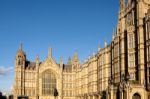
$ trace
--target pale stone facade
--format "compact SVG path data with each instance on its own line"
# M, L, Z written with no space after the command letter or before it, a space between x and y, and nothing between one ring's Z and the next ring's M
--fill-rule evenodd
M150 99L150 0L130 0L126 1L124 0L120 0L120 6L118 22L117 27L113 34L112 41L109 45L105 41L105 48L98 48L98 52L90 57L87 61L80 65L79 59L77 53L75 53L74 57L68 59L68 64L63 64L62 60L61 58L59 64L56 63L52 57L51 48L45 61L40 62L38 55L34 63L26 60L26 56L22 48L19 49L16 56L15 71L15 80L14 91L13 89L15 99L19 96L26 96L30 99L83 99Z

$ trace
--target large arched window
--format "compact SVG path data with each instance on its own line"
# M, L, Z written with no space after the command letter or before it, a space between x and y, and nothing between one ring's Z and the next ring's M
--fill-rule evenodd
M42 74L42 95L48 95L53 96L54 95L54 91L56 88L56 77L54 73L52 71L48 70L46 71Z

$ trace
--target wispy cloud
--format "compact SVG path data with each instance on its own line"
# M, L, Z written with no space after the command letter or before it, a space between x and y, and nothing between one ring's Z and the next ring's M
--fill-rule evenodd
M6 66L8 67L0 66L0 75L6 75L9 74L12 70L13 72L13 67L10 67Z

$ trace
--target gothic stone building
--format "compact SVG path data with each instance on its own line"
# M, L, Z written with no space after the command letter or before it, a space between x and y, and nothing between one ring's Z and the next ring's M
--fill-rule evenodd
M112 40L110 44L105 43L105 48L98 48L98 52L90 57L82 64L79 61L77 53L73 57L69 59L67 64L63 64L62 58L58 64L53 60L51 49L50 49L47 57L44 61L40 61L38 55L34 62L29 61L26 59L26 55L22 48L19 49L16 55L15 70L15 82L13 90L14 98L22 96L27 97L30 99L83 99L150 99L150 0L130 0L126 1L124 0L120 0L120 7L119 11L117 27L113 33Z

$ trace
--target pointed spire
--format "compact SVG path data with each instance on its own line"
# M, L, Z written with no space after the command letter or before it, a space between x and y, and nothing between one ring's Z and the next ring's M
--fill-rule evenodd
M19 48L20 51L24 50L23 49L23 43L21 41Z
M40 60L39 55L36 55L36 66L39 66Z
M113 28L112 39L113 41L115 38L115 28Z
M90 54L88 57L88 61L91 57L91 56Z
M94 57L95 56L95 52L93 50L92 56Z
M21 41L20 47L21 51L23 49L23 45Z
M53 48L49 47L48 52L48 57L52 57L52 49Z
M18 50L17 53L22 53L20 54L25 55L25 52L23 50L23 44L21 42Z
M76 51L75 50L74 56L74 60L79 60L78 56L78 52Z
M98 46L98 53L101 49L101 47L99 43Z
M104 46L107 47L107 42L105 38Z
M72 64L71 56L70 58L69 56L67 64L70 65Z
M39 62L39 55L36 55L36 62Z
M118 27L116 27L115 32L115 36L118 36Z
M63 64L63 60L61 56L60 58L60 61L59 62L61 66Z

